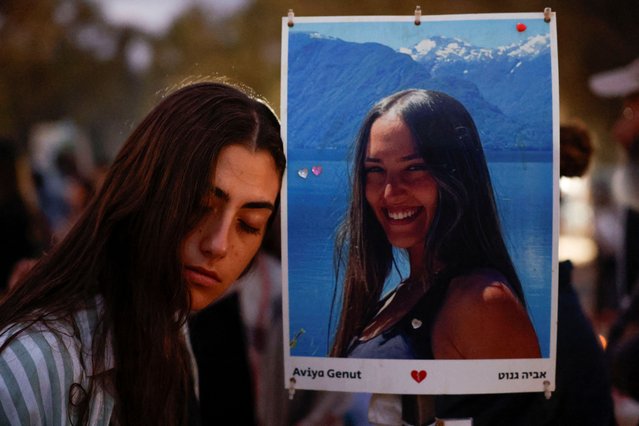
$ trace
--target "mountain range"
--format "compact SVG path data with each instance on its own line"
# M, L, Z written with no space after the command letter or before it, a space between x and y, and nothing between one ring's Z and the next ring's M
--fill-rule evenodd
M513 45L489 49L471 45L463 40L438 36L425 39L413 46L397 49L378 43L354 43L316 33L290 32L289 37L288 62L288 131L287 140L289 149L345 149L351 144L367 111L380 99L397 91L412 88L438 90L449 94L464 104L474 118L486 150L500 151L509 150L548 151L552 149L552 91L550 41L548 36L532 36Z

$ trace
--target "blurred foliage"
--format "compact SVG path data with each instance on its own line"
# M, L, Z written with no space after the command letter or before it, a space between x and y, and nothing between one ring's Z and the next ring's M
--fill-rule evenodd
M0 132L13 136L22 143L26 143L31 127L38 122L71 118L89 133L99 138L106 135L106 129L130 116L124 109L128 103L124 96L136 93L139 79L128 70L125 57L125 46L134 33L131 29L115 28L104 22L97 10L89 3L78 1L44 0L4 0L0 4L0 100Z
M131 27L114 26L106 22L94 2L86 0L0 0L0 133L13 136L26 147L31 126L43 121L71 119L90 136L98 159L110 160L133 126L164 92L184 82L213 77L223 77L249 85L279 109L280 84L280 48L283 18L291 8L298 16L362 15L408 15L413 13L417 2L400 0L370 0L355 2L336 0L311 1L307 0L247 0L243 8L229 16L218 16L201 1L191 1L189 9L176 19L164 34L148 34ZM618 5L602 0L564 0L553 8L558 17L561 120L577 117L589 123L602 139L607 138L606 130L617 111L617 102L596 99L588 90L587 77L594 72L627 63L639 55L639 2L622 2ZM422 4L422 14L440 14L510 12L541 12L545 6L554 6L535 0L447 0ZM149 66L132 67L128 58L135 48L148 51Z

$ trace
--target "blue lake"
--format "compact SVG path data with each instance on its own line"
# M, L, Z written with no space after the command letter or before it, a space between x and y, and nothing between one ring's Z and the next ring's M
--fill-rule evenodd
M333 248L335 231L345 211L349 190L346 159L319 160L321 156L289 151L287 173L288 255L289 315L290 337L297 336L296 343L291 350L291 356L327 356L330 338L329 317L336 284L333 265ZM523 286L529 313L538 336L543 357L549 357L551 327L550 320L552 276L552 231L553 171L549 152L538 156L510 153L488 162L507 245ZM322 166L319 176L312 173L312 166ZM307 178L299 177L298 170L308 169ZM398 283L394 276L390 281L394 287ZM335 320L330 324L335 327Z

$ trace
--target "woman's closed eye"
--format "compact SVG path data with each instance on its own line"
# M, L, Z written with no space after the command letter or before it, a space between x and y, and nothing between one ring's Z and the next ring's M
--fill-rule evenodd
M261 235L262 231L261 227L256 227L250 224L243 220L239 220L238 225L241 231L248 234L255 235Z
M270 215L262 212L255 211L251 211L251 212L237 216L237 225L240 232L251 235L262 235L266 227Z

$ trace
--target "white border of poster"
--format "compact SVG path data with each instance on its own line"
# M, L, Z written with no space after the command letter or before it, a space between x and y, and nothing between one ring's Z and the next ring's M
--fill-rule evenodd
M281 106L282 133L288 158L288 169L284 179L282 195L282 247L283 289L284 383L285 388L394 394L456 394L489 393L540 392L555 389L555 362L556 356L558 277L557 244L558 240L559 116L556 16L552 12L550 22L545 22L543 13L509 13L505 14L484 14L421 16L421 25L415 25L415 16L295 17L291 28L287 17L282 18ZM297 59L289 56L289 38L295 31L304 32L306 27L315 38L327 37L342 40L349 37L348 25L366 25L366 31L352 33L351 43L378 43L387 35L387 29L399 24L405 34L417 33L406 40L426 40L431 35L429 28L462 28L465 22L468 33L440 35L464 41L466 36L473 31L475 35L501 31L508 25L513 41L524 40L526 35L517 23L524 23L528 29L546 25L550 59L549 77L552 83L548 90L550 128L546 129L551 140L549 151L549 191L552 205L547 250L548 280L543 297L547 308L541 320L545 329L542 357L537 359L430 360L360 359L328 357L325 343L323 349L293 350L299 341L312 334L307 329L312 321L302 328L295 324L295 312L318 308L318 318L328 318L329 314L322 297L333 293L336 279L332 268L326 271L326 282L321 288L305 289L301 299L299 292L292 296L298 283L291 282L289 272L292 268L289 238L305 238L293 235L297 230L290 227L289 207L300 200L290 197L292 185L321 178L322 167L310 158L297 158L290 153L292 128L289 114L290 103L290 61ZM312 30L325 24L339 35L321 34ZM402 52L399 46L392 46L397 52L415 55L415 46L400 46L406 50ZM360 123L368 109L363 109L361 115L345 117L345 121ZM330 127L330 117L315 116L315 120ZM308 87L309 106L318 100L312 99L313 87ZM314 227L313 217L305 218L308 227ZM315 342L323 338L319 332L318 336L307 338ZM325 235L325 240L332 241L333 235ZM313 190L309 187L308 195L313 197ZM502 44L510 45L506 36ZM373 31L378 23L381 30Z

